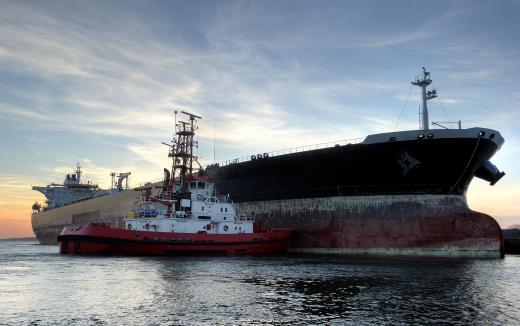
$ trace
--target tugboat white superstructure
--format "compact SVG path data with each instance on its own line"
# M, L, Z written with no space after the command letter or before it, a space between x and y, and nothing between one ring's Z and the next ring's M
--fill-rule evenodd
M196 144L193 139L196 130L195 121L201 117L185 112L181 112L189 116L189 122L179 121L176 125L176 137L171 142L169 155L172 159L171 173L166 168L164 181L159 194L154 197L151 184L135 189L141 191L143 201L124 220L124 229L111 228L108 224L98 223L77 227L66 227L58 238L61 253L78 254L122 254L157 255L187 253L261 254L283 251L287 246L291 230L287 229L270 230L256 233L254 218L238 215L229 197L216 194L212 180L201 167L197 173L193 173L193 163L197 161L197 157L193 155L193 148Z
M139 230L163 232L192 233L221 234L230 234L253 233L254 229L254 218L243 216L237 216L235 209L229 197L219 196L215 193L214 184L206 177L193 177L189 183L190 187L191 199L181 199L180 211L171 212L167 209L163 209L153 202L149 200L140 203L136 211L130 212L124 222L125 228L129 230ZM149 188L140 188L147 191Z

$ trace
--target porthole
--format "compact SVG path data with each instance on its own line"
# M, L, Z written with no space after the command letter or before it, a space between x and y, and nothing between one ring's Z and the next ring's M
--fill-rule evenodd
M489 139L491 140L494 139L495 135L494 133L493 133L489 135Z
M419 139L424 139L425 135L424 134L420 134L416 137Z

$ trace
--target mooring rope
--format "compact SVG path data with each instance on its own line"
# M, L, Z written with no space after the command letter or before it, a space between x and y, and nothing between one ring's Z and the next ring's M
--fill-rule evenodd
M449 193L451 193L453 190L458 184L467 170L471 162L472 161L478 147L480 141L482 137L479 136L475 147L471 156L466 166L456 182L450 189Z

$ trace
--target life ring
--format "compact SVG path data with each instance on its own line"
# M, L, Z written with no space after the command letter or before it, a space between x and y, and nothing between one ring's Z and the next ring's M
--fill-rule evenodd
M150 224L148 223L145 224L145 229L148 230L149 230L150 226Z
M225 225L223 228L224 231L227 232L229 228L228 225Z
M128 224L127 227L128 230L131 230L132 228L132 224Z

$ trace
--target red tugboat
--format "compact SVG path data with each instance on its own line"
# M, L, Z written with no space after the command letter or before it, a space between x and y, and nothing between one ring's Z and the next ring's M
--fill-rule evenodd
M183 121L176 122L176 134L170 146L169 155L173 160L171 172L166 169L164 183L159 193L154 196L151 184L137 189L142 192L143 200L134 212L130 212L124 220L124 228L112 228L109 224L97 223L87 225L66 227L58 237L61 254L165 255L192 253L226 254L230 255L241 254L266 254L280 252L286 249L292 229L277 229L259 232L253 217L237 216L234 206L229 197L217 195L213 181L201 167L197 173L193 173L193 163L197 161L197 157L193 155L194 138L198 116L182 111L189 116L189 122Z

